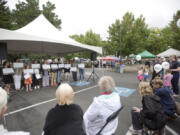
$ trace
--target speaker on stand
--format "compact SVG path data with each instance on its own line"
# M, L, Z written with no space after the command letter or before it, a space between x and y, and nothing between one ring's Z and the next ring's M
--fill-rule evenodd
M94 65L95 67L94 62L95 60L96 62L97 54L96 52L92 52L91 54L92 68L92 72L87 81L90 81L88 80L92 78L93 80L94 81L95 81L95 77L98 78L100 77L96 74L96 73L94 69Z

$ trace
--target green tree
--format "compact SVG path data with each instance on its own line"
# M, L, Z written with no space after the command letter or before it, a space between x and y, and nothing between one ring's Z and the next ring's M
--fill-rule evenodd
M11 29L12 25L11 24L11 13L8 6L6 6L7 2L8 1L2 0L0 0L0 28Z
M116 20L115 23L110 26L108 31L109 35L108 40L109 44L108 44L111 49L112 49L111 54L119 56L120 52L120 35L121 33L122 53L125 57L126 56L132 53L137 53L143 50L145 47L149 33L147 26L147 25L145 22L145 18L141 15L139 18L135 19L134 15L131 13L127 12L123 17L122 21L120 23L120 20Z
M147 50L154 54L157 54L164 51L164 50L168 49L168 41L165 39L166 34L164 34L164 30L163 30L156 28L151 28L149 29L150 33L147 41L147 44L145 48ZM167 43L165 42L167 41Z
M179 9L173 17L173 19L170 23L170 28L173 34L173 39L174 43L173 43L172 47L180 50L180 28L178 28L177 23L178 19L180 19L180 11Z
M70 36L71 38L81 43L95 46L102 46L102 40L99 34L94 33L92 30L90 30L86 32L85 35L77 35L77 34ZM80 57L86 58L90 58L90 52L82 52L78 53L72 54L69 56L74 57L76 56L82 58Z
M34 20L35 18L39 16L41 12L39 8L39 0L26 0L26 2L20 1L19 0L17 4L16 5L16 9L13 10L14 29L17 29L22 27L26 25L30 22Z
M17 5L16 3L16 9L14 9L12 14L13 16L13 20L14 28L12 29L17 29L22 27L26 25L32 21L36 18L37 18L42 12L45 16L56 28L60 29L61 21L55 13L53 12L55 9L56 8L55 5L48 1L46 4L43 4L43 9L44 10L40 11L39 6L39 0L26 0L25 2L21 1L18 1Z
M43 11L42 12L44 15L56 28L61 29L61 21L62 20L58 19L58 15L57 15L53 12L56 8L54 3L53 5L52 3L48 1L46 4L43 4Z

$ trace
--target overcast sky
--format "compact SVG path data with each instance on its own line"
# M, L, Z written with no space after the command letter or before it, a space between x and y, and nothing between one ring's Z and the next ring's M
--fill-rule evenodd
M116 19L122 19L123 15L127 12L132 12L135 16L136 18L142 14L146 19L146 23L147 23L149 27L157 27L161 28L167 26L168 24L172 19L177 10L180 10L180 0L49 0L50 1L55 4L56 8L56 13L62 21L62 31L69 35L76 34L83 34L90 29L91 29L95 32L101 35L101 36L104 40L108 35L107 31L109 26L113 23L114 23ZM15 8L15 4L19 1L17 0L7 0L8 4L11 9ZM42 4L47 2L48 0L39 0L40 2L40 7L42 7Z

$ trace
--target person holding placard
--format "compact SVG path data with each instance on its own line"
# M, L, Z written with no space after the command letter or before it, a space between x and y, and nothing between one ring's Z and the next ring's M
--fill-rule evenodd
M76 63L75 58L72 63L71 71L72 71L73 80L76 81L77 81L77 61Z
M148 65L145 65L144 74L144 81L150 81L150 69Z
M68 82L70 81L70 70L71 66L68 61L65 65L64 69L65 77L65 81L69 81Z
M49 69L48 68L44 68L45 66L43 68L43 72L42 83L43 87L48 87L49 85ZM48 64L46 58L44 61L44 65L47 65ZM42 64L42 66L43 66L43 65Z
M24 83L26 86L26 92L31 91L32 91L31 87L32 81L32 74L28 73L24 73L24 79L25 77ZM26 69L29 69L31 67L28 65L26 65Z
M80 64L78 64L79 71L80 77L80 81L83 81L84 79L84 70L85 66L82 60L80 60Z
M61 74L64 67L64 64L61 63L61 59L59 59L58 69L57 76L57 80L58 86L61 82Z
M37 59L36 61L35 59L34 64L32 64L32 67L34 71L33 78L33 83L34 89L39 89L40 87L40 82L41 76L39 72L40 64L39 65Z
M56 62L55 64L55 59L53 59L53 61L51 65L51 86L57 86L57 71L58 67Z
M14 77L14 82L15 88L16 90L20 90L21 86L21 83L22 71L23 66L21 66L17 67L19 66L15 66L19 64L23 65L23 63L20 63L19 59L16 59L16 63L13 64L15 75L14 73L13 79Z
M13 82L12 74L3 74L3 82L5 83L5 87L4 88L9 95L10 84L14 83ZM3 68L9 68L9 64L6 60L3 64Z

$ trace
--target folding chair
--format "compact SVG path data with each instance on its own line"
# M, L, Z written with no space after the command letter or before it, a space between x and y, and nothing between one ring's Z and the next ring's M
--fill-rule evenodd
M118 116L120 112L124 107L126 105L122 105L118 110L110 115L107 119L105 124L96 135L101 135L101 133L108 123L112 121Z

